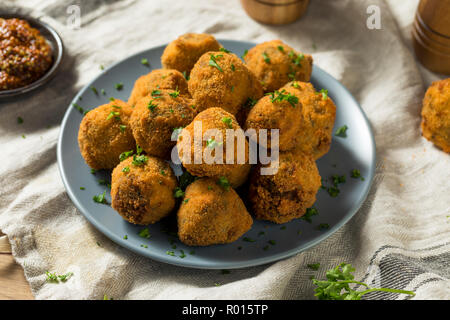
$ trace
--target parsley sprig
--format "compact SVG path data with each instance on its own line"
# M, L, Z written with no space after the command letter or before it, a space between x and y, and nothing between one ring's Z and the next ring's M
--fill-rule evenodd
M362 296L370 292L379 291L403 294L407 294L413 296L416 294L411 291L402 290L387 288L373 288L362 282L354 280L353 272L356 270L350 264L342 263L341 264L330 270L326 273L327 280L322 280L312 279L313 283L318 287L314 289L316 293L315 295L320 300L360 300ZM362 291L357 291L351 288L350 289L350 284L357 284L367 288Z
M211 54L210 56L209 65L216 68L221 72L223 72L223 69L219 66L217 62L217 58L223 57L222 53L217 55Z
M289 93L284 89L280 90L282 91L275 90L274 92L268 93L266 95L270 96L271 100L272 103L286 101L290 103L292 107L296 108L296 105L299 101L298 97L290 93Z

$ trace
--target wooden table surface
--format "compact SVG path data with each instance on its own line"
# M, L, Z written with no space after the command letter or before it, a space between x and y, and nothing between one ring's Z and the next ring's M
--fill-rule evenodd
M0 253L0 300L27 300L34 299L29 285L25 278L23 269L15 262L13 257L11 253ZM0 231L0 236L2 235Z

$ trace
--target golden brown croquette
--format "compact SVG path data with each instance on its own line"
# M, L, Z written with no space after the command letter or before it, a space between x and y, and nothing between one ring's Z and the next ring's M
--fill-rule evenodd
M422 116L422 120L421 127L423 136L445 152L450 154L450 78L439 81L433 82L427 91L423 101Z
M249 50L244 59L248 67L256 76L262 85L265 92L269 92L277 90L283 86L288 82L293 80L304 81L306 82L310 80L312 69L312 56L298 52L288 45L279 40L274 40L259 44Z
M300 122L300 134L297 140L296 148L307 153L312 154L314 159L317 160L329 151L332 139L332 130L334 125L336 114L336 107L333 101L328 95L327 91L317 92L311 83L295 81L286 84L285 89L294 90L296 95L302 105L302 119Z
M115 99L107 104L98 107L88 112L84 117L80 125L78 136L78 140L80 151L87 164L92 168L97 170L104 169L113 169L119 162L119 156L122 152L134 149L135 143L129 123L130 116L133 110L128 104L120 100Z
M238 187L244 183L250 171L248 143L242 131L242 137L244 145L242 153L238 153L238 148L239 138L235 137L232 141L234 141L233 156L232 154L233 164L227 164L227 135L226 130L229 129L237 130L241 129L233 115L220 108L211 108L199 113L194 119L186 128L182 130L177 142L178 152L183 165L192 175L200 177L212 177L218 179L224 176L233 187ZM208 164L205 160L203 156L206 152L210 151L212 157L215 157L216 148L223 150L223 163L214 163ZM196 124L201 124L201 137L205 138L195 142L194 131ZM222 137L210 136L212 137L206 137L205 131L216 128ZM195 164L195 156L200 156L201 163ZM242 160L240 165L239 159Z
M137 156L132 156L121 162L113 171L112 176L111 189L112 207L126 220L131 223L142 225L152 224L160 220L171 212L175 206L175 201L173 193L177 185L177 180L173 172L168 163L158 158L141 154Z
M130 121L130 125L137 144L148 154L162 158L169 158L172 149L177 142L171 140L174 129L187 126L193 120L196 113L193 108L192 100L181 95L177 91L169 90L153 90L150 95L139 100L134 109Z
M192 70L188 85L189 91L194 99L199 111L214 107L219 107L234 115L236 115L242 106L246 103L249 98L258 99L264 94L261 86L255 77L235 54L218 51L214 52L208 52L202 55Z
M175 69L181 72L185 72L187 76L190 74L191 70L200 57L206 52L211 51L218 51L221 46L213 36L208 34L203 34L187 33L168 44L163 53L161 60L163 67L167 69Z
M279 167L278 172L274 175L260 175L261 165L255 166L250 176L250 184L248 197L252 208L252 212L257 219L268 220L279 224L288 222L305 214L306 210L312 206L316 200L316 195L321 185L321 179L316 165L311 156L300 152L285 152L279 154Z
M206 246L216 244L222 244L234 242L251 228L253 221L243 202L235 191L231 188L225 189L217 184L215 180L210 178L203 178L194 182L187 187L183 201L177 215L178 223L178 231L179 239L184 243L191 246Z

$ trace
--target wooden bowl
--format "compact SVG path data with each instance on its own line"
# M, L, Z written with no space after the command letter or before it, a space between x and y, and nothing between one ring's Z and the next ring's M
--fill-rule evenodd
M309 0L241 0L241 3L244 9L250 17L259 22L267 24L278 25L291 23L300 18L305 12L309 4Z
M450 74L450 0L421 0L416 15L412 32L414 49L417 57L422 64L431 71L444 74Z

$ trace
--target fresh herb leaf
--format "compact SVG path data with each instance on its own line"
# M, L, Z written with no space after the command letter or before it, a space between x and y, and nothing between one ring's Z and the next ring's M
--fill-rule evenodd
M316 263L314 264L308 264L307 267L312 270L317 271L320 267L320 263Z
M132 150L130 151L126 151L122 153L119 155L119 159L121 162L125 160L132 155L133 155L134 151Z
M141 58L141 64L145 66L150 66L150 64L147 58L143 58L142 60Z
M145 228L141 230L138 234L140 237L149 239L151 236L148 228Z
M217 181L218 186L219 185L227 191L228 191L231 185L230 184L228 180L225 176L220 177Z
M272 63L271 62L271 61L269 57L266 53L267 52L263 52L262 54L264 61L268 64Z
M348 136L347 135L346 132L348 128L347 125L345 125L339 128L338 129L335 133L335 136L344 137L344 138Z
M102 194L96 195L93 196L93 201L98 203L105 204L107 203L106 198L106 189Z
M146 164L148 160L148 157L144 155L133 155L133 159L132 164L136 166L141 166Z
M211 54L210 56L209 65L216 68L221 72L223 72L223 69L219 66L217 62L217 58L219 58L223 56L224 55L217 55Z
M312 223L312 221L311 217L317 215L318 215L318 211L315 207L311 207L306 210L306 213L300 218L310 223Z
M180 198L184 197L185 193L180 187L176 187L174 191L174 197L176 198Z
M231 117L223 117L221 120L222 122L228 126L228 128L232 129L233 128L232 124L232 120Z

